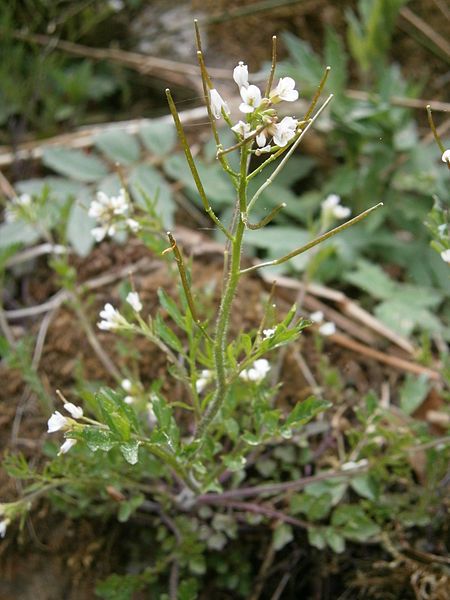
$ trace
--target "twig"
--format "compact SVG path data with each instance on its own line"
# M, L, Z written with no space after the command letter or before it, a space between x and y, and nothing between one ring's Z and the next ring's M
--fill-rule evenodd
M269 569L273 563L276 553L272 537L267 551L258 573L256 577L256 583L255 588L248 600L259 600L261 594L263 590L264 584L267 578Z
M80 149L91 147L96 136L100 133L114 131L127 133L131 135L138 134L142 127L148 124L155 123L172 123L172 117L169 115L156 119L137 119L112 123L100 124L87 127L85 126L78 129L71 133L59 135L42 140L35 140L17 145L15 151L5 150L5 146L0 147L0 168L8 166L15 161L22 160L33 160L42 158L44 153L47 148L57 146L67 146ZM202 106L177 113L183 123L191 123L195 121L204 120L207 113L206 108Z
M367 311L348 298L343 292L331 289L316 283L308 283L304 288L308 294L321 298L335 302L339 305L343 312L362 323L383 337L389 340L410 354L415 354L415 347L404 337L391 330ZM284 276L277 276L277 285L282 288L297 290L303 289L303 285L295 279ZM317 310L318 306L315 300L309 300L307 296L304 303L310 308ZM262 278L267 282L272 281L274 275L269 275L261 271ZM320 309L324 312L328 312L328 308L321 304ZM347 330L347 326L345 322L341 321L340 326Z
M276 495L282 492L289 491L297 491L312 483L335 478L350 478L366 471L368 467L359 467L351 470L334 470L324 471L312 476L303 477L293 481L288 482L260 485L228 490L218 494L205 494L198 496L197 503L201 504L215 502L219 502L224 499L233 499L251 497L262 495Z
M313 8L317 10L319 4L322 4L322 0L313 0L309 2L305 0L264 0L248 5L224 10L224 11L207 17L200 22L208 25L221 23L236 19L254 15L258 13L268 12L277 9L302 4L296 10L296 15L303 14Z
M14 37L20 40L39 44L45 46L52 42L53 47L73 55L85 57L95 60L105 60L117 63L146 75L150 74L175 84L189 87L197 90L197 86L192 81L193 77L198 78L200 74L199 68L195 65L134 52L130 52L115 48L97 48L63 40L57 40L51 36L43 34L35 34L16 31ZM210 72L215 78L224 80L229 79L229 71L225 69L211 69Z
M13 187L8 180L0 170L0 191L4 196L10 200L11 200L16 197L16 193Z
M443 112L445 113L450 111L450 103L434 100L428 100L416 98L410 98L395 96L389 98L390 103L397 106L422 110L426 105L430 105L432 109L437 112ZM360 90L347 89L345 93L348 97L358 100L369 100L380 97L378 95Z
M281 579L275 591L270 600L278 600L281 598L285 588L291 576L291 573L287 572L286 572Z
M103 348L96 335L86 314L85 313L81 303L75 292L70 294L70 296L73 301L72 306L86 335L89 344L99 359L103 366L111 376L114 379L119 382L123 379L120 372Z
M341 346L349 349L361 355L371 358L396 369L420 375L425 375L431 379L438 381L442 380L439 372L409 361L374 349L353 340L341 334L337 333L328 337L334 342Z
M407 7L400 8L400 15L423 34L450 59L450 45L445 38L444 38L422 19L419 17Z
M6 261L6 267L11 267L33 259L46 254L65 254L71 251L67 247L60 245L55 245L47 242L36 246L24 249L13 256Z
M310 525L308 522L292 517L271 507L249 502L229 501L226 499L216 499L211 496L208 501L202 503L207 504L222 505L228 508L233 508L240 511L251 512L257 514L261 514L270 518L282 521L289 524L306 530Z

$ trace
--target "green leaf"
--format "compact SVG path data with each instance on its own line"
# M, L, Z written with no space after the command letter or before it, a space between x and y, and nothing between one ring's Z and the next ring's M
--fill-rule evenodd
M379 526L364 512L363 508L357 505L339 505L334 511L331 519L331 523L334 527L338 528L340 533L347 539L363 542L378 534L380 530Z
M28 246L31 245L40 239L41 235L38 229L22 221L17 220L9 223L0 224L0 248L6 248L10 246L21 244Z
M175 205L171 189L168 183L156 169L149 165L139 165L130 172L129 182L131 193L135 202L146 209L148 199L155 203L155 212L161 220L165 228L170 228L173 224L175 209Z
M116 438L112 432L104 429L100 429L96 427L87 426L83 428L80 436L87 444L90 449L94 452L98 450L109 451L116 443Z
M374 297L382 300L391 298L397 288L396 283L378 266L365 261L361 260L357 264L357 269L354 271L345 275L346 280Z
M224 456L222 460L227 469L232 472L238 472L245 468L246 463L246 459L242 456Z
M336 553L340 553L344 552L345 548L345 540L334 528L329 527L325 529L325 539L330 548Z
M348 485L346 481L342 481L342 479L336 478L315 482L310 484L305 487L305 492L317 498L325 494L331 494L331 502L333 506L337 505L342 499L347 489Z
M138 461L138 452L140 441L133 440L126 443L121 443L119 448L123 456L128 463L132 465L136 464Z
M150 151L159 156L163 156L169 154L173 149L176 143L177 137L175 128L172 122L156 121L157 120L144 124L140 129L139 134L146 148Z
M196 159L196 163L197 169L208 199L217 206L223 206L231 203L233 196L233 188L218 164L209 165L200 159ZM183 155L179 154L173 154L164 163L164 169L168 175L176 181L182 182L192 194L193 199L199 204L198 192L189 167Z
M276 526L273 536L273 546L275 551L279 551L293 540L294 538L292 527L288 524L282 523Z
M324 68L322 62L313 51L308 43L301 40L293 34L285 32L282 36L284 42L292 59L302 74L302 80L306 82L310 87L317 86L323 74Z
M432 312L419 304L412 293L409 299L395 296L392 298L383 302L376 307L374 312L376 317L383 321L386 325L402 335L407 336L411 334L415 329L419 328L424 331L433 332L437 332L441 330L442 326L440 322Z
M196 600L198 597L198 584L197 580L191 578L181 582L178 588L178 600Z
M166 324L158 312L154 321L154 326L156 335L162 339L167 345L174 349L178 352L183 353L184 351L183 346L181 342L176 335Z
M135 136L129 134L124 132L111 130L112 131L106 131L95 136L94 143L108 158L115 162L125 165L129 165L139 160L140 154L140 148Z
M350 480L350 486L356 493L362 497L375 501L378 499L379 491L378 487L377 482L372 475L368 474L363 474L355 477Z
M179 444L180 434L177 424L172 414L172 409L161 395L155 392L152 392L151 397L152 407L158 422L158 433L162 435L162 439L166 440L172 449L177 449Z
M423 375L417 376L411 374L407 374L404 382L400 389L400 406L404 413L411 415L423 402L427 396L431 386L431 384L427 377Z
M306 493L294 495L291 499L291 511L293 514L302 513L306 515L311 520L320 520L326 517L329 513L332 507L333 496L327 491L317 496Z
M88 198L84 196L79 198L72 205L68 218L66 226L66 231L67 239L78 255L84 257L88 255L94 245L95 241L90 231L95 227L96 221L88 213Z
M61 147L55 148L46 148L43 153L43 164L60 174L68 176L78 181L89 182L95 182L107 175L108 170L104 162L95 155L89 155L81 151L69 149Z
M326 546L326 541L324 533L322 529L314 527L309 527L307 531L308 539L309 543L314 547L322 551Z
M306 400L298 402L286 419L284 425L290 427L299 427L309 422L317 414L332 406L330 402L318 399L310 395Z
M136 494L129 499L121 502L119 506L118 517L119 522L124 522L128 521L130 517L142 504L145 500L145 496L142 494Z
M162 288L158 288L158 291L157 291L160 304L167 312L176 324L183 330L185 329L185 320L178 307L175 301L169 296L166 293Z
M113 431L123 440L128 441L130 437L132 426L135 431L137 430L137 421L133 409L124 402L122 395L108 388L101 388L95 396L97 403L100 408L104 420Z

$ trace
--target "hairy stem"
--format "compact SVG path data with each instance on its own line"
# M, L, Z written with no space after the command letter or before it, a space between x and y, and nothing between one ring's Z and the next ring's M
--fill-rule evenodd
M245 229L245 225L240 216L231 246L231 259L217 318L214 340L214 359L217 380L216 389L213 397L202 417L198 425L195 438L202 441L211 423L223 404L229 387L226 375L226 345L230 313L234 296L240 276L240 267L243 237ZM241 153L240 178L237 203L241 214L246 212L247 176L248 148L244 146Z

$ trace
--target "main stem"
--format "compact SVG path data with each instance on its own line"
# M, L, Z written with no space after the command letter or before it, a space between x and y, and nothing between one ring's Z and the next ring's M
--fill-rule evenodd
M239 280L243 236L245 229L245 225L240 214L245 214L246 208L247 178L248 146L242 146L241 155L240 174L238 192L239 218L231 245L231 259L217 318L214 340L214 358L217 380L217 385L214 395L202 417L198 425L195 438L201 442L209 426L219 411L226 398L228 387L226 375L226 347L230 313L234 296Z

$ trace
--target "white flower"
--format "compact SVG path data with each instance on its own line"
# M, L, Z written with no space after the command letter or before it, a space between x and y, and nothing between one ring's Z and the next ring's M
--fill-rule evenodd
M334 323L332 322L324 322L319 328L319 333L323 335L324 336L328 336L332 335L336 333L336 327Z
M100 316L103 320L97 323L98 328L102 330L111 331L115 330L119 328L127 325L127 322L123 316L109 303L107 303L102 311L100 311Z
M241 120L240 120L230 129L236 133L244 137L244 139L250 136L251 134L251 128L249 123L246 123Z
M96 199L92 201L89 209L88 214L99 222L99 226L92 229L91 233L96 241L100 242L107 236L113 236L116 232L116 226L114 222L119 217L126 215L130 208L125 191L122 187L117 196L109 196L102 191L97 192Z
M282 119L282 121L274 126L275 132L273 135L273 140L275 144L281 147L285 146L295 135L298 122L297 120L291 117L287 116Z
M15 199L15 202L17 205L25 207L31 205L32 199L30 195L25 193L24 193Z
M323 210L325 210L333 208L340 204L341 198L336 194L331 194L327 196L327 197L321 204L322 211Z
M322 323L324 318L324 316L323 312L319 310L312 313L311 314L309 319L315 323Z
M340 196L333 194L329 194L325 200L321 203L322 213L327 216L331 216L337 219L344 219L350 216L351 212L350 208L347 207L340 204L341 200Z
M91 230L91 234L94 238L96 242L100 242L105 238L108 233L108 227L100 226L96 227Z
M136 292L129 292L126 298L126 300L130 305L133 309L134 311L139 312L141 311L143 307L138 293Z
M239 110L244 113L251 113L261 104L262 98L260 89L254 85L250 85L247 87L240 87L240 94L243 101L239 106Z
M72 403L65 403L64 406L65 410L71 414L71 415L74 419L78 419L82 417L83 415L83 410L82 408L77 406Z
M236 83L239 87L239 88L244 87L249 87L248 76L248 67L241 61L239 61L238 65L234 68L233 73L233 78Z
M61 446L59 452L58 451L58 456L66 453L77 443L77 439L67 438Z
M268 329L264 329L262 333L263 333L263 338L264 340L273 337L276 331L276 328L270 328Z
M123 379L121 383L121 387L126 391L131 391L132 387L132 382L128 379Z
M69 420L59 412L55 411L48 420L48 433L52 433L61 430L66 429L69 425Z
M9 519L5 519L1 521L0 522L0 537L3 538L5 537L6 533L7 527L9 524Z
M128 395L124 397L124 402L127 404L132 404L134 402L135 398L132 396Z
M92 200L88 213L90 216L98 220L103 220L107 216L109 219L110 214L121 215L127 213L129 206L126 196L125 191L122 187L119 192L118 196L109 196L102 191L97 191L96 200Z
M205 388L208 384L211 378L211 371L204 369L206 370L202 370L200 376L197 380L195 385L197 393L200 394Z
M220 119L222 115L222 108L226 114L230 114L230 110L226 102L222 98L219 93L216 89L210 89L210 105L213 115L216 119Z
M347 471L364 467L368 465L368 460L366 459L361 459L361 460L357 462L351 461L345 463L341 465L341 470Z
M332 212L333 216L337 219L344 219L350 216L351 212L351 209L345 206L341 205L336 205L338 206L335 206Z
M266 136L265 131L262 131L261 133L256 136L256 141L257 145L261 148L265 147L266 143Z
M443 261L447 263L450 263L450 249L448 249L443 251L442 251L440 255Z
M108 0L108 4L111 10L112 10L115 12L119 12L124 8L124 4L122 0Z
M296 84L294 80L290 77L280 78L277 86L270 93L269 97L273 103L277 103L281 101L296 101L299 95L298 91L294 89Z
M442 155L442 161L448 164L450 163L450 149L446 149Z
M133 233L137 233L140 229L140 225L139 222L134 219L130 218L127 218L125 222L127 226Z
M239 376L245 381L251 381L257 383L261 382L266 376L270 370L270 366L269 362L265 359L259 359L254 362L252 367L248 369L244 369Z

